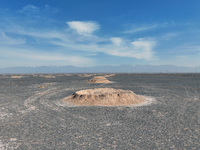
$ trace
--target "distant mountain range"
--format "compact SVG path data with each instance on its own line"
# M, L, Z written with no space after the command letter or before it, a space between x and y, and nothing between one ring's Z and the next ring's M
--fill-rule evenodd
M51 66L31 67L16 67L4 68L0 68L0 74L28 74L47 73L200 73L200 67L182 67L171 65L134 65L136 66L130 65L122 65L118 66L106 66L88 67L84 67L64 66Z

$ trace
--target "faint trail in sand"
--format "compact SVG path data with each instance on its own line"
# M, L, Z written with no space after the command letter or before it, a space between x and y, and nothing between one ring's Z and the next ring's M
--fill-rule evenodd
M27 109L23 111L22 112L22 113L29 112L29 111L36 110L36 106L32 104L41 97L47 94L54 89L48 89L50 90L45 90L47 91L37 93L28 98L24 101L24 105Z
M47 108L49 108L53 110L60 111L60 107L56 104L58 100L59 101L62 101L62 99L56 99L52 101L51 99L50 101L51 97L52 97L59 94L69 90L73 90L70 88L64 89L52 88L45 91L41 92L39 92L37 93L28 98L24 101L24 105L27 109L25 110L21 110L21 113L24 113L36 110L37 109L37 105L41 107L41 106Z
M13 150L18 148L21 144L22 143L18 143L16 140L18 139L13 138L12 137L8 143L3 143L0 139L0 150Z

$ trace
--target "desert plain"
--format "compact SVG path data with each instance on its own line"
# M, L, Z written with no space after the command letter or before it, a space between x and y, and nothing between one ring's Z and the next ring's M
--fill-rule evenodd
M15 149L24 150L28 149L35 150L55 149L62 150L68 149L71 150L78 150L85 149L89 150L130 149L144 150L151 149L200 149L200 74L117 74L113 75L105 74L98 75L92 74L36 74L25 74L20 75L0 75L0 150L11 150ZM145 96L145 102L134 104L136 105L110 106L94 106L76 105L65 101L66 97L73 95L76 91L80 91L88 89L103 89L101 88L118 89L132 91L138 95ZM100 80L106 80L106 83L94 82L95 76L105 76Z

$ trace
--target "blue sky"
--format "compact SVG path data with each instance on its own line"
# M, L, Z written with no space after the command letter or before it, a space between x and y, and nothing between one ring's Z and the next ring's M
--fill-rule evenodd
M29 66L64 66L68 65L79 66L119 65L129 64L134 65L140 64L143 65L163 65L168 64L182 66L200 66L200 0L168 0L166 1L158 0L81 0L2 0L0 2L0 68L8 67Z

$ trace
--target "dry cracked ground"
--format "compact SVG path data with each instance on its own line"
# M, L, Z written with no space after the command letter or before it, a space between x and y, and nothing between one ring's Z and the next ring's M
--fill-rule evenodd
M0 75L0 150L16 149L23 150L37 150L54 149L63 150L67 149L72 150L79 149L95 150L124 149L135 149L139 150L156 149L200 149L200 78L200 74L117 74L114 76L107 76L112 83L102 84L104 83L87 83L92 76L59 74L55 75ZM148 96L152 102L147 105L110 107L81 106L77 107L66 104L62 100L76 91L95 88L112 88L130 90L137 94Z

